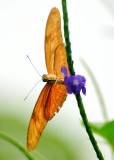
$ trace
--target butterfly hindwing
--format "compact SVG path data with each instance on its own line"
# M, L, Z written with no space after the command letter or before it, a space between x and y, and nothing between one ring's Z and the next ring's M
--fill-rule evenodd
M66 98L67 94L65 85L61 84L49 84L47 83L44 87L37 101L32 114L29 125L28 129L27 140L27 147L29 151L33 150L36 146L40 138L42 132L47 123L55 114L55 113L59 111L59 109L62 105Z
M66 86L63 84L61 84L55 83L50 90L47 103L46 102L45 113L46 118L50 120L55 114L55 113L59 111L60 107L62 107L63 103L66 99L67 94L66 90Z

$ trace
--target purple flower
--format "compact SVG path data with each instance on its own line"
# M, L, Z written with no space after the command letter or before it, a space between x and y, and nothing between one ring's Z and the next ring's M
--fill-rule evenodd
M70 75L72 76L67 75L67 70L65 66L62 66L61 71L63 73L64 77L64 82L66 86L68 94L69 93L70 94L74 93L72 94L76 94L79 93L82 89L82 92L85 96L86 94L86 90L85 86L86 80L84 76L78 75L74 75L76 76Z

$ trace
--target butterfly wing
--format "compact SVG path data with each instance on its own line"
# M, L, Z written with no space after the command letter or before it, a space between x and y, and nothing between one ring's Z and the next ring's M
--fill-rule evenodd
M67 94L66 90L66 86L63 84L54 83L52 87L49 94L47 103L46 104L45 111L45 115L46 119L50 120L55 114L55 113L59 111L60 107L62 107L62 105L66 98Z
M39 140L41 134L48 121L55 115L55 112L58 112L60 107L61 107L66 98L67 94L66 90L66 86L64 84L60 84L57 83L53 84L46 84L41 93L37 101L30 120L27 137L27 147L29 151L34 149L36 146ZM66 57L66 51L63 43L62 42L61 26L60 21L60 14L57 8L53 8L50 13L48 18L46 27L45 46L45 53L46 65L48 73L51 74L56 73L56 74L58 77L63 79L63 77L61 73L61 67L64 66L66 66L67 70L68 68Z
M51 90L52 85L50 84L46 84L43 89L37 101L31 117L28 129L27 138L27 147L29 151L33 150L36 146L38 142L42 132L44 128L47 123L48 120L46 119L45 112L46 103L48 99L50 90Z
M47 69L49 74L56 74L57 78L64 80L64 78L61 72L61 67L64 66L68 69L67 70L68 74L69 74L68 64L67 63L66 50L64 45L62 41L61 25L60 18L60 14L57 8L53 8L50 13L48 19L46 27L45 47L45 56ZM58 112L60 107L61 107L65 100L67 95L66 86L63 84L58 84L56 81L55 83L52 87L49 93L48 99L46 103L45 111L45 115L48 120L49 120L54 116L56 112Z
M62 84L55 82L55 83L52 87L49 93L48 101L47 101L45 109L45 115L47 119L51 119L55 114L56 111L57 113L64 102L66 98L67 94L66 87L64 84ZM68 69L67 70L68 74L69 74L68 64L67 63L66 50L63 43L62 43L60 44L59 44L55 52L54 57L54 71L57 77L58 78L62 80L64 79L64 78L61 72L61 67L64 66Z
M48 74L52 74L54 69L53 70L54 57L55 51L59 44L62 43L62 38L61 27L60 14L58 9L56 8L52 8L52 10L51 10L49 15L48 18L46 26L45 37L45 55L46 65L48 73Z
M62 73L61 72L61 67L64 66L67 68L68 76L70 72L69 71L68 66L66 53L66 49L63 43L59 44L59 45L56 50L55 52L54 61L54 69L55 73L58 78L63 80L64 78Z

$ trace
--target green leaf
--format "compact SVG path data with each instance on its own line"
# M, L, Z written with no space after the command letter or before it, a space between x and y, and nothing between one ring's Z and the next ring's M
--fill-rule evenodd
M114 152L114 120L110 121L109 121L105 123L96 123L98 124L90 123L90 125L91 127L94 132L104 138L110 145Z

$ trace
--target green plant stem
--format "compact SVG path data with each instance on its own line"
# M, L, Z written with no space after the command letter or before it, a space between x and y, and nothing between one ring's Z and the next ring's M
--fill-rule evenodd
M0 132L0 137L4 139L12 144L18 148L29 160L34 160L34 159L25 148L21 145L13 138L9 136L4 133Z
M86 114L82 100L81 96L82 95L78 94L74 97L76 97L77 102L81 116L86 129L87 133L92 144L97 156L99 160L104 160L103 156L99 148L92 132L91 128L90 128L88 120ZM68 19L67 7L66 0L62 0L63 17L64 25L64 35L66 44L67 58L69 68L71 75L75 75L75 71L74 71L72 58L71 53L71 45L69 35Z
M102 114L104 118L105 121L109 120L108 119L108 117L106 109L105 102L104 102L102 94L99 86L94 75L93 74L91 70L87 64L84 60L85 59L80 58L80 60L82 64L88 73L94 85L95 91L96 89L97 96L99 100L100 105L102 110Z
M104 160L103 156L97 144L97 141L95 139L90 126L88 121L84 107L81 96L79 95L81 94L78 94L74 97L76 97L78 105L80 112L80 114L83 120L84 126L85 124L86 131L92 144L97 156L99 160Z
M67 12L66 1L64 0L62 0L63 13L64 27L64 35L66 43L67 58L68 66L69 66L69 70L71 74L71 75L75 75L75 72L73 66L73 62L71 54L72 50L71 52L71 45L69 35L68 19L68 13Z

